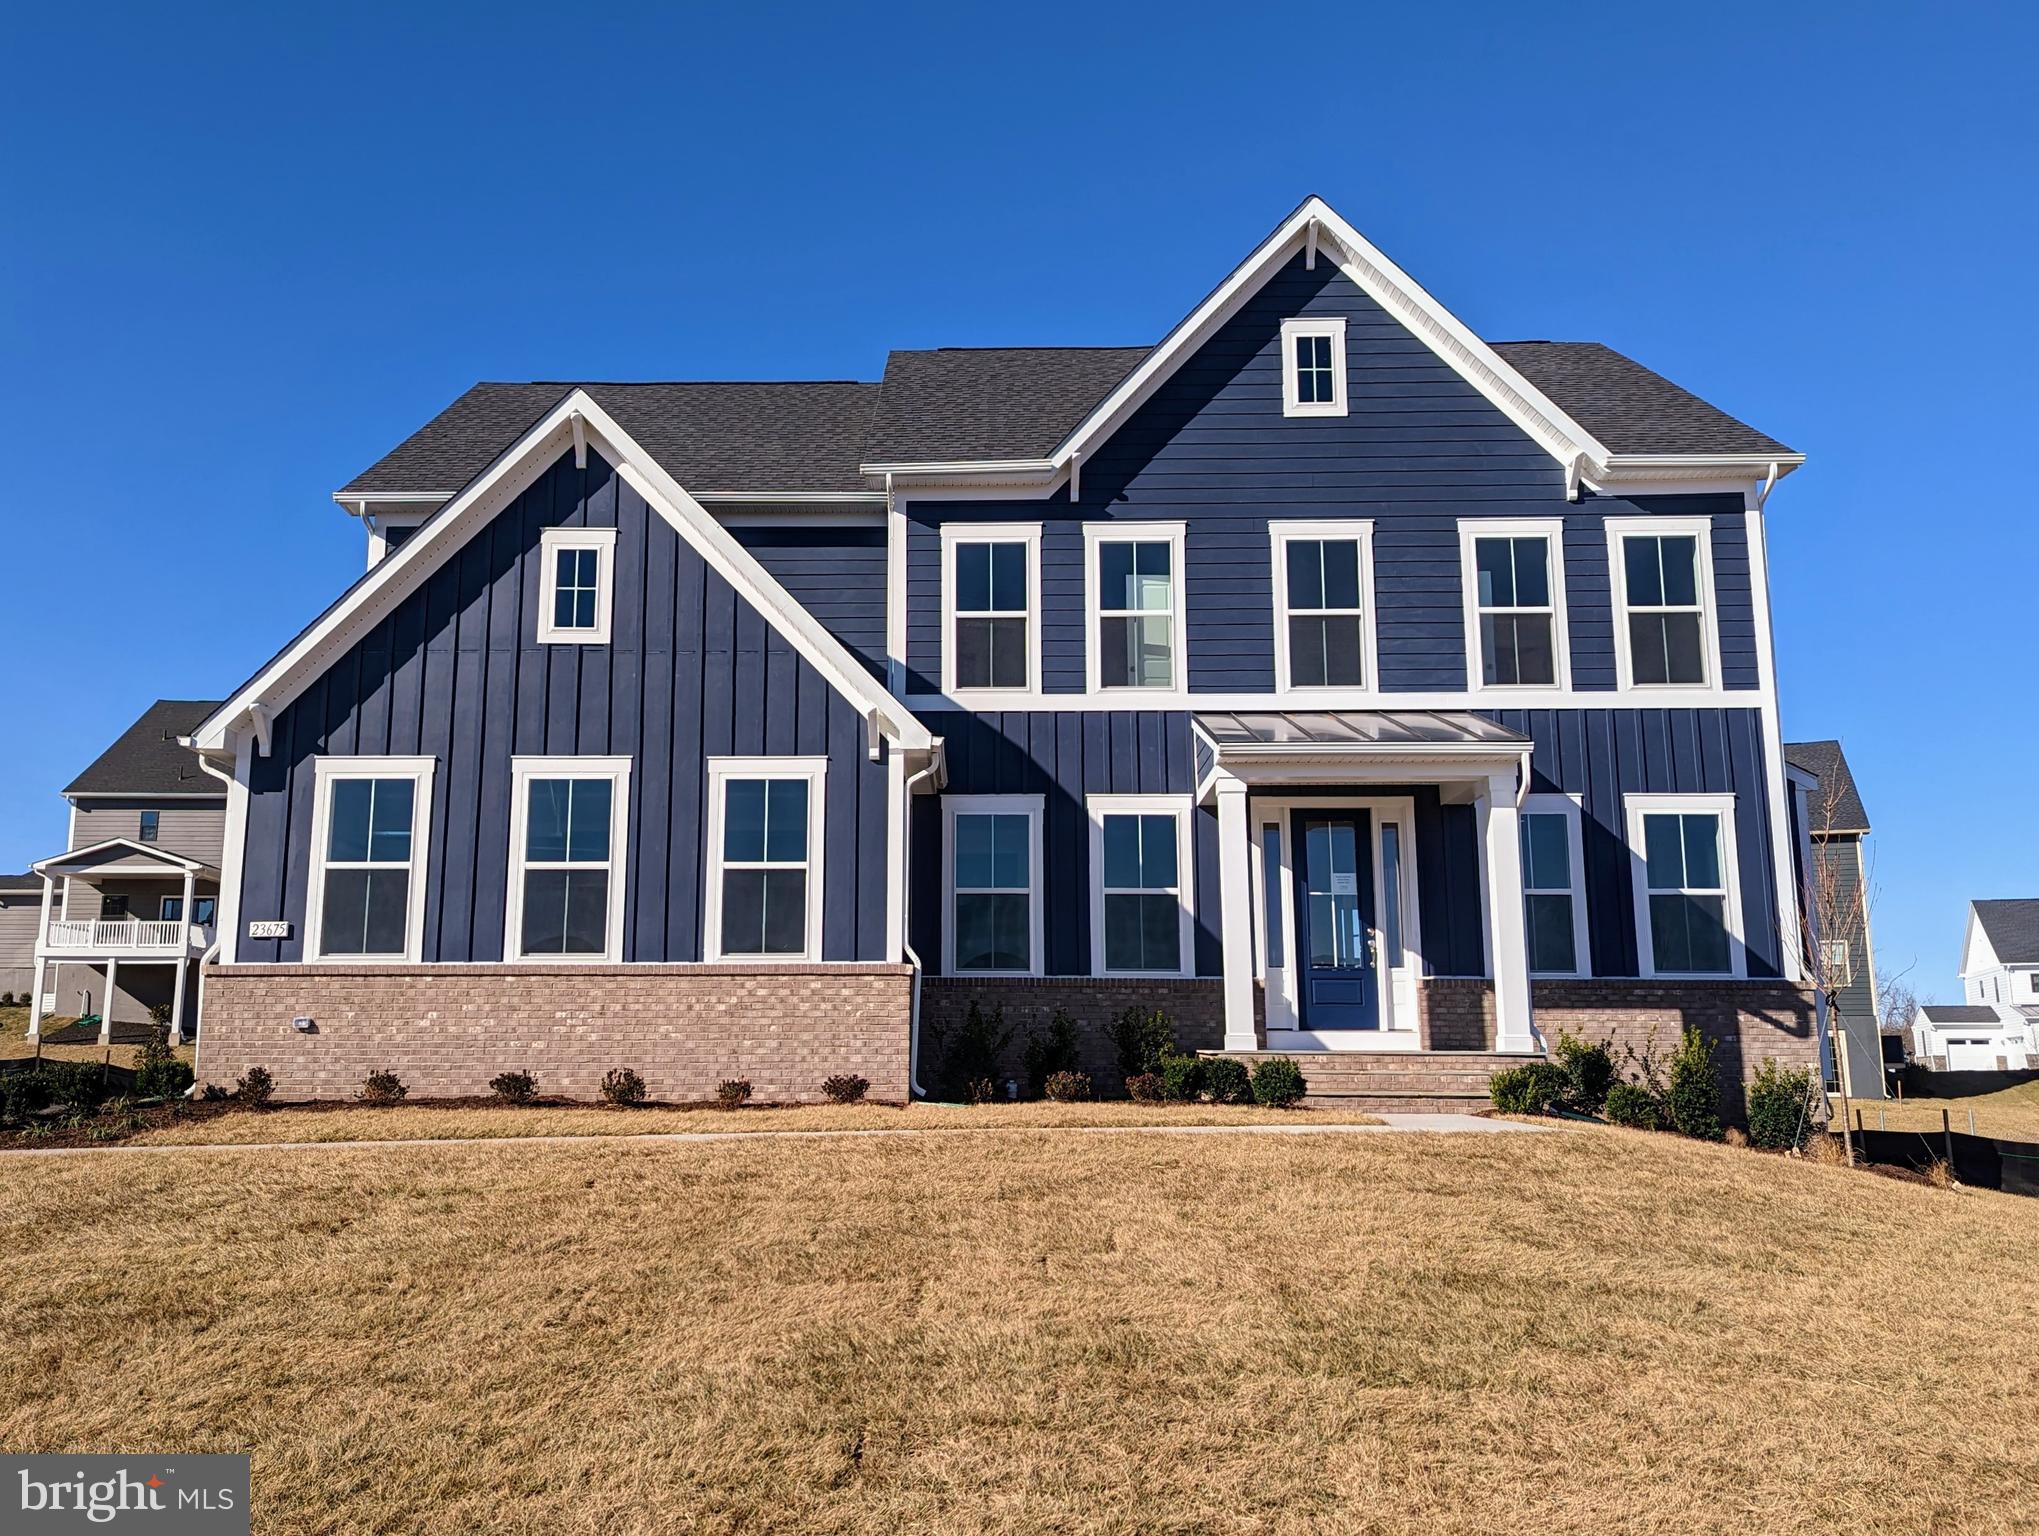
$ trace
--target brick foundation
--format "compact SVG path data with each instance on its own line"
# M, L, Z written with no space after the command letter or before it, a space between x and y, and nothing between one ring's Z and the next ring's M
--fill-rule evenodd
M1675 1048L1685 1023L1694 1023L1715 1045L1725 1108L1732 1119L1742 1118L1744 1086L1767 1057L1785 1066L1819 1068L1815 1001L1812 990L1780 981L1615 980L1533 980L1532 1003L1536 1026L1550 1042L1565 1030L1590 1041L1609 1040L1619 1066L1627 1051L1649 1054L1661 1064ZM1423 1045L1430 1050L1477 1050L1493 1048L1492 983L1477 979L1435 979L1421 985Z
M1080 1064L1100 1093L1118 1093L1123 1083L1112 1042L1104 1033L1104 1025L1129 1007L1160 1008L1174 1021L1178 1047L1186 1052L1222 1047L1224 1034L1222 981L1214 978L1181 979L989 978L926 977L922 982L923 1086L936 1092L934 1046L939 1031L961 1024L974 1001L985 1011L1003 1006L1007 1026L1016 1026L1015 1040L1002 1063L1000 1086L1008 1077L1026 1083L1021 1051L1029 1029L1045 1028L1057 1009L1067 1012L1078 1025Z
M417 1099L483 1095L492 1076L512 1069L532 1072L541 1094L595 1100L607 1070L628 1066L643 1076L654 1102L710 1100L719 1081L747 1077L756 1103L818 1102L825 1077L844 1072L866 1076L874 1101L906 1100L912 971L902 964L717 965L459 966L404 965L349 968L253 965L215 967L207 972L197 1070L200 1082L230 1086L249 1066L261 1065L274 1075L278 1100L352 1098L370 1070L394 1070ZM314 1019L314 1032L300 1034L291 1025L297 1015Z

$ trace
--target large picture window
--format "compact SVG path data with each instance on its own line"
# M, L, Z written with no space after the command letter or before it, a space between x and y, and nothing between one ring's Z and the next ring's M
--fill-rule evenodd
M711 959L820 960L822 944L822 860L825 825L826 758L711 758L711 811L706 954Z
M1372 524L1366 521L1296 521L1272 522L1270 529L1276 598L1275 633L1276 680L1278 689L1367 689L1374 674L1374 647L1371 614L1372 574Z
M1085 527L1092 605L1090 625L1090 680L1093 690L1134 689L1172 690L1184 687L1182 628L1182 569L1184 533L1182 524L1089 525Z
M316 960L362 961L381 960L416 961L420 956L423 902L423 856L427 845L433 760L428 758L317 758L312 836L313 862L308 888L307 953Z
M1093 969L1100 974L1181 975L1191 968L1190 857L1187 803L1179 797L1090 796Z
M1619 611L1616 624L1618 664L1622 686L1697 688L1714 683L1719 667L1711 610L1711 552L1709 526L1704 519L1609 519L1613 572Z
M1635 862L1638 947L1644 975L1742 975L1744 970L1737 886L1731 797L1630 796L1628 803L1631 853Z
M623 862L628 806L629 758L567 757L514 757L510 895L505 953L513 960L621 961L622 957Z
M1040 877L1042 800L1040 796L953 796L944 799L944 861L947 889L949 973L954 974L1039 974L1041 967L1041 894Z
M1039 525L946 524L942 531L944 554L944 691L953 694L1030 691L1039 685Z

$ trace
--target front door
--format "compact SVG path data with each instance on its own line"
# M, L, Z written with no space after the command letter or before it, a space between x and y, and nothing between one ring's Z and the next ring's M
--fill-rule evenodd
M1293 812L1295 907L1298 917L1299 1000L1304 1030L1373 1030L1379 1028L1379 988L1374 966L1375 899L1370 811L1300 810Z

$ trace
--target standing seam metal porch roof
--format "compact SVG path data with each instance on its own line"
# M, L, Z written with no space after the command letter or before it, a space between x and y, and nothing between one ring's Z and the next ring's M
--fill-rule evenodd
M1222 754L1228 748L1249 750L1343 750L1372 748L1387 751L1406 751L1437 747L1525 749L1533 745L1529 738L1471 712L1439 711L1342 710L1334 711L1196 713L1195 722Z

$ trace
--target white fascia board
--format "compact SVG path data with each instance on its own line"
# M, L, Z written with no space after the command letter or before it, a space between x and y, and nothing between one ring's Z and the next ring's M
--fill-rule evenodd
M1569 467L1582 455L1594 465L1605 464L1611 452L1518 372L1324 202L1313 195L1294 212L1053 450L1052 462L1060 468L1118 428L1204 341L1230 318L1315 233L1320 254L1330 254L1340 270L1559 461Z
M459 493L451 491L360 492L350 493L335 491L330 498L351 515L357 516L386 507L415 507L422 511L435 509Z
M781 587L711 514L673 480L585 391L575 388L413 537L377 565L198 727L190 737L197 751L222 750L231 733L256 706L279 711L364 633L387 616L472 535L473 529L513 501L572 443L576 418L626 479L671 526L781 632L830 684L907 751L928 751L932 741L924 727L856 663L845 648Z

